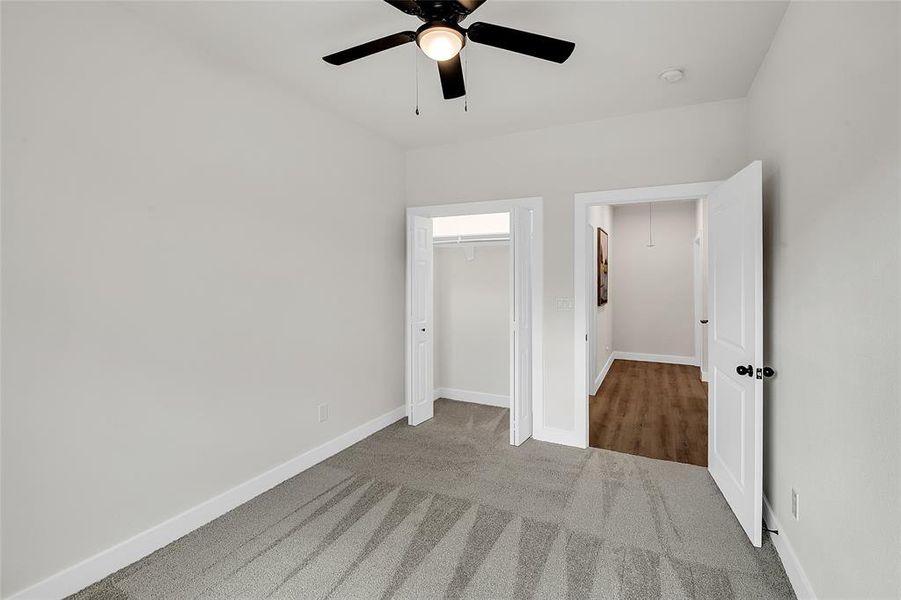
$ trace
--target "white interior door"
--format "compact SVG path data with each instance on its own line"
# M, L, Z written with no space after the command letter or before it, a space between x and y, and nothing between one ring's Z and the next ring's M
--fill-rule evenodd
M408 239L407 250L410 278L408 285L408 307L409 321L408 344L409 352L407 385L408 421L410 425L417 425L431 418L434 412L433 371L433 259L432 218L411 216L408 222Z
M511 212L511 240L513 251L512 319L511 336L512 351L511 356L511 444L520 445L532 435L533 359L532 348L533 343L532 328L533 285L532 279L533 241L533 210L528 208L518 207Z
M760 547L762 532L762 417L763 386L762 267L762 165L756 161L716 188L709 197L708 229L709 251L709 341L708 469L753 544Z

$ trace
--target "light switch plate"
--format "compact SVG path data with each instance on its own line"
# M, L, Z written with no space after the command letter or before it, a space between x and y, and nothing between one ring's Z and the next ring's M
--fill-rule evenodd
M574 298L570 297L555 297L555 309L558 311L570 311L574 310Z

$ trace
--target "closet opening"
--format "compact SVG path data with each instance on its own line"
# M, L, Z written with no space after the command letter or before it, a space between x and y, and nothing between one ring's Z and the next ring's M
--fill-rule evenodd
M520 199L408 208L407 253L406 401L409 425L427 424L436 416L448 417L435 422L454 422L483 427L517 447L533 435L533 422L542 415L541 325L542 289L541 198Z
M511 378L510 373L510 324L512 320L510 214L500 213L438 217L432 218L434 262L433 288L434 326L434 391L436 416L443 412L455 422L472 423L473 428L506 434L509 415Z

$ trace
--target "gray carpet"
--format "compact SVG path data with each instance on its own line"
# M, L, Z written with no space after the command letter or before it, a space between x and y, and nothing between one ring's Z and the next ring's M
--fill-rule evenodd
M74 596L78 600L272 598L568 598L640 599L649 598L794 598L790 586L769 538L760 550L752 547L704 468L594 449L580 450L530 440L519 448L508 446L508 410L439 399L433 420L414 428L398 422Z

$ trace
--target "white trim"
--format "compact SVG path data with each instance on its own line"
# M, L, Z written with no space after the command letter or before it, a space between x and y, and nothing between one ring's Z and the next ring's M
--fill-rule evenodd
M593 205L615 205L661 201L691 200L705 197L723 182L721 181L705 182L622 189L602 191L575 193L575 199L576 205L588 206Z
M533 438L540 441L548 442L562 445L578 447L588 447L586 446L580 446L581 440L577 434L573 431L561 429L549 426L543 426L540 431L533 431Z
M694 356L668 355L618 351L614 351L613 355L615 359L636 361L682 365L700 366L698 358Z
M604 366L598 374L594 382L593 389L594 390L591 395L595 395L597 393L614 361L616 358L616 353L612 351L609 357Z
M171 518L70 567L65 569L10 597L9 600L44 600L69 596L163 547L244 503L404 417L406 407L400 406L329 441L260 474Z
M501 395L475 391L450 388L435 388L435 399L439 398L498 407L509 408L510 404L510 399L508 395Z
M698 199L707 197L721 182L720 181L615 190L578 193L574 195L573 229L574 283L574 328L573 333L574 355L574 427L573 438L578 442L572 445L584 448L588 446L588 381L585 336L587 332L587 301L585 244L586 244L584 224L588 221L588 207L594 205Z
M509 212L516 206L523 206L541 209L542 197L527 197L525 198L467 202L462 202L450 204L423 206L413 206L405 208L407 215L413 215L427 217L462 216L466 215L485 214Z
M543 426L544 379L543 358L543 302L544 298L543 279L544 256L543 251L543 200L541 197L465 202L441 205L406 207L408 221L410 216L437 217L512 212L516 206L533 209L534 227L532 241L533 254L532 269L532 392L533 438L545 439L540 437ZM409 305L408 303L405 311L405 408L410 405L410 325ZM409 259L406 268L406 302L409 303L411 277ZM513 410L510 414L512 432ZM511 226L511 239L514 234Z
M800 600L816 600L816 596L809 580L796 554L784 528L776 516L766 496L763 496L763 507L764 519L769 529L779 530L779 534L771 534L770 538L779 556L796 596Z
M692 244L693 296L694 324L693 322L693 340L694 352L698 365L702 367L704 326L700 321L703 320L703 293L702 234L699 232L695 237Z
M701 371L700 380L703 382L708 382L709 380L708 375L708 371L702 368L701 367Z

